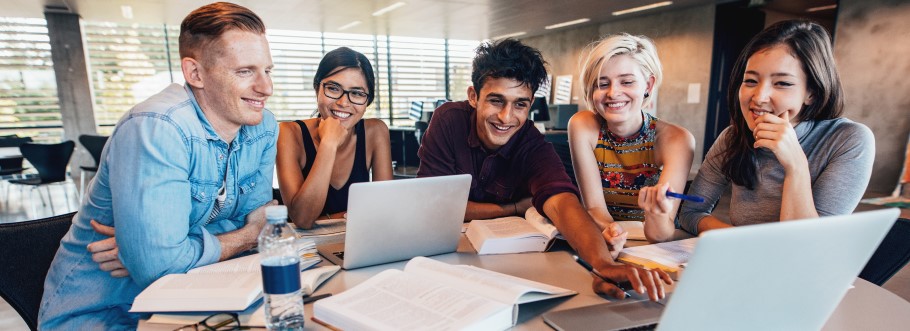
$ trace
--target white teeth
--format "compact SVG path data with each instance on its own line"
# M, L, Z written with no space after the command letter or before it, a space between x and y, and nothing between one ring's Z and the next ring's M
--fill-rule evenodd
M510 129L512 127L506 126L500 126L493 124L494 127L499 130L505 131Z
M616 108L621 107L626 104L624 103L626 102L616 102L614 103L608 103L607 106L611 108Z
M353 115L349 113L348 113L333 111L332 110L332 114L337 117L344 119L348 118L349 117Z
M245 99L245 101L253 105L258 107L262 107L264 105L264 101L261 101L249 99Z

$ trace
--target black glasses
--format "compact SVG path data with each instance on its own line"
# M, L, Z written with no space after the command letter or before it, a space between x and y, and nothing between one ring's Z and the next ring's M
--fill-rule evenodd
M347 94L348 99L352 104L359 105L364 105L367 101L369 97L369 94L363 91L359 90L344 90L340 85L333 83L323 83L322 86L324 95L329 98L338 100L346 94Z
M217 313L212 315L197 323L186 325L173 330L176 331L220 331L243 330L248 330L253 328L241 326L237 313Z

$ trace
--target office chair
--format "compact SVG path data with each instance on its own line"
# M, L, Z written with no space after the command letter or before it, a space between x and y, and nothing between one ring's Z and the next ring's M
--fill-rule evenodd
M420 121L416 121L415 124L415 136L417 141L417 145L420 146L422 139L426 132L428 128L429 123L428 122Z
M887 281L910 261L910 219L903 218L899 218L891 228L862 271L858 276L881 287Z
M91 155L95 162L94 166L80 166L81 171L80 176L80 186L79 193L80 197L84 195L85 183L85 173L88 172L96 173L100 164L101 153L108 138L107 136L85 135L79 135L78 140Z
M66 170L75 146L74 141L68 141L58 144L35 144L27 143L20 146L20 150L23 157L28 160L30 164L35 167L39 174L38 178L28 178L24 179L10 180L8 183L22 185L31 185L33 191L41 186L45 186L50 201L52 197L48 185L56 183L65 183L67 176ZM67 203L69 201L66 187L64 187L64 192ZM51 201L51 211L54 212L53 202ZM44 199L39 190L39 194L44 204Z
M10 304L23 319L31 330L37 330L38 311L43 293L44 280L63 236L68 232L75 212L32 221L0 224L0 248L3 252L0 256L0 296Z

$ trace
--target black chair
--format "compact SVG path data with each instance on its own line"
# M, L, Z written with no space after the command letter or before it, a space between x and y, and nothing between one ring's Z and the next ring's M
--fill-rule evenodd
M80 176L80 187L79 191L80 197L85 191L85 173L88 172L96 173L100 164L101 153L108 138L107 136L85 135L80 135L78 139L83 146L91 155L95 161L94 166L80 166L81 171Z
M13 180L8 181L12 184L26 185L32 186L32 191L41 186L45 186L50 201L51 197L50 189L46 185L57 183L64 183L67 179L67 167L75 146L74 141L67 141L59 144L35 144L27 143L20 146L21 153L38 172L39 176L36 178L32 178ZM68 203L69 199L64 186L64 193ZM39 190L39 194L43 203L44 199ZM51 200L51 209L54 213L53 203Z
M8 135L0 136L0 147L19 147L24 144L32 142L32 137L20 137L14 134L15 135Z
M860 272L859 277L877 285L881 286L906 265L910 259L910 219L903 218L899 218L891 228L862 271Z
M75 212L37 220L14 223L0 223L0 246L3 252L0 256L0 296L10 304L23 319L31 330L37 330L38 313L45 279L52 261L60 244L60 241L70 228Z

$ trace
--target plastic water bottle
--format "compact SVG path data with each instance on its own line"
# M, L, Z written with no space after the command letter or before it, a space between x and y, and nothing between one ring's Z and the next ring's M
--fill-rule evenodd
M300 281L300 259L295 247L295 233L287 223L287 206L267 206L266 215L268 224L264 226L258 240L260 253L264 295L266 324L269 330L303 330L305 320Z

